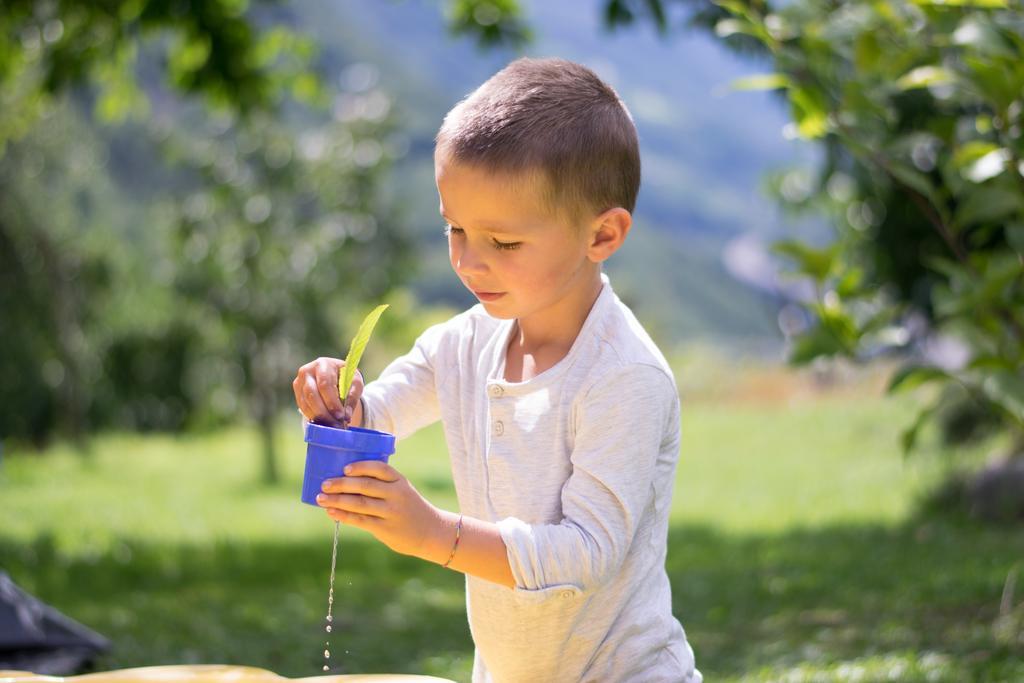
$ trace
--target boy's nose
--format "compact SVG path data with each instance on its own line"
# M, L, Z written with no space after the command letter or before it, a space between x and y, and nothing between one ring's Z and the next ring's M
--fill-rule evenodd
M485 262L476 251L464 246L460 246L452 251L452 265L458 275L467 276L477 275L487 271Z

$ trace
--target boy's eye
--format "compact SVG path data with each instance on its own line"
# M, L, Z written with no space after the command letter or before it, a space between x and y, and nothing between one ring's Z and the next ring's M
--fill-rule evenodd
M521 244L520 242L514 242L504 243L492 238L492 241L496 249L503 250L510 250L519 248Z
M521 244L520 242L501 242L492 238L492 243L495 248L499 250L510 250L519 248ZM461 235L465 232L460 228L458 228L449 224L445 224L443 231L444 236L447 237L451 235Z

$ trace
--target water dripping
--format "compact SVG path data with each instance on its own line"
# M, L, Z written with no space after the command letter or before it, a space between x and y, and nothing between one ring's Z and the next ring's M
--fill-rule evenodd
M335 579L336 560L337 554L338 539L340 523L336 520L335 525L332 549L331 564L329 585L328 608L326 618L325 630L329 635L332 631L332 625L333 620L332 611L334 599L333 592L333 587ZM323 667L323 671L329 671L330 647L330 640L325 642L324 656L325 662Z

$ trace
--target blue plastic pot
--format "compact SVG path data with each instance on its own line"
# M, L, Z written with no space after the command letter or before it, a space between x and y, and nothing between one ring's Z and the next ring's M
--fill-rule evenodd
M342 429L306 422L304 440L307 444L304 478L301 501L310 505L317 506L316 500L324 480L344 476L344 467L353 462L363 460L377 460L386 462L395 449L395 436L388 433L353 427Z

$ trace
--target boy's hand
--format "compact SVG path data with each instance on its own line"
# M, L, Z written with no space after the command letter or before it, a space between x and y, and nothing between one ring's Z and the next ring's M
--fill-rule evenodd
M388 464L380 461L356 461L346 468L346 476L323 481L323 492L317 498L318 504L326 508L330 518L367 531L395 552L435 561L433 548L443 524L439 510L420 495L404 476Z
M340 373L345 364L344 360L328 357L321 357L300 367L292 384L297 406L307 420L323 425L335 427L362 426L362 412L360 400L364 385L360 371L356 371L345 405L341 403L338 386Z

